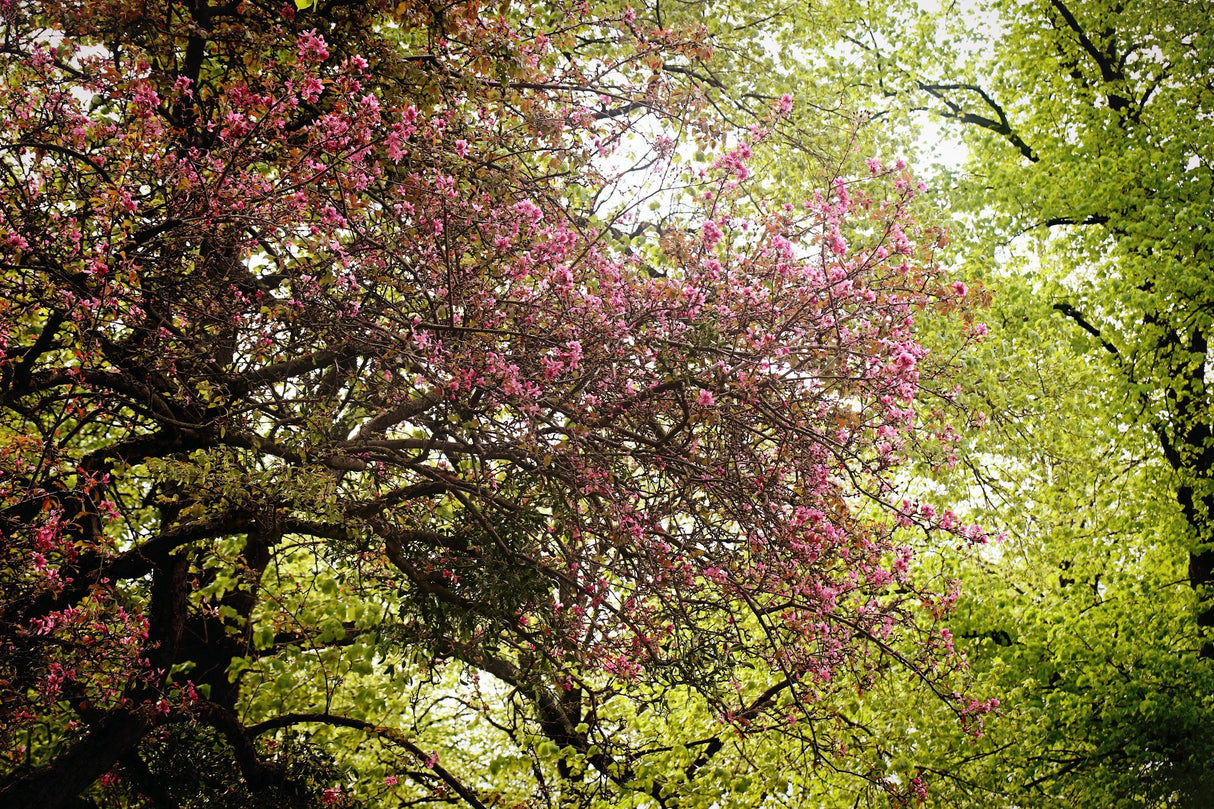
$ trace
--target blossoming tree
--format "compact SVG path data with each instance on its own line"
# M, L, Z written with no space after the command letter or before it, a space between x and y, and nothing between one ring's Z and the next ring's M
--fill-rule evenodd
M472 752L389 710L387 689L454 694L453 669L484 698L473 708L529 755L532 796L662 802L694 781L734 739L778 736L813 762L835 761L862 726L847 702L892 667L913 674L971 723L993 705L956 697L950 678L959 663L935 621L951 601L918 583L897 530L980 540L980 532L899 495L895 475L908 443L944 429L932 414L949 402L947 368L915 343L914 315L927 306L957 312L965 287L944 282L931 261L935 241L908 214L918 186L902 169L872 162L861 180L836 179L796 200L761 202L756 154L794 102L773 97L766 119L732 129L705 103L698 76L713 47L701 30L668 28L623 6L321 2L302 11L265 0L0 3L4 29L0 99L0 311L0 520L7 540L0 550L0 806L67 806L80 795L123 805L174 805L197 793L243 805L435 799L485 806L503 800ZM674 694L701 713L700 736L660 750L634 719L670 715ZM334 769L333 751L369 740L396 756ZM882 789L908 795L921 787L910 773Z

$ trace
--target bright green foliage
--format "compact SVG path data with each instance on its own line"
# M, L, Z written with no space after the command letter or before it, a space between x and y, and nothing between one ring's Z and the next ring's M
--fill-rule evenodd
M953 629L985 686L1001 697L1003 715L969 757L958 760L930 720L921 723L932 742L913 754L934 776L933 800L944 806L1209 806L1214 787L1210 647L1202 629L1212 625L1214 422L1208 385L1209 337L1214 315L1214 136L1213 27L1208 4L1175 2L1126 3L1052 1L949 5L933 16L912 3L866 7L837 3L848 56L894 117L925 108L952 122L970 150L965 170L936 183L957 219L958 262L995 294L985 355L970 357L966 385L973 404L989 414L990 428L971 438L953 475L937 479L970 499L973 514L1007 530L1007 544L957 568L963 592Z
M1009 276L998 281L1001 292L990 314L991 335L984 354L975 358L975 404L992 415L988 428L967 446L950 485L970 491L974 510L1007 529L1009 541L981 558L958 565L963 590L952 629L970 658L983 689L1000 695L1002 718L987 723L987 733L971 757L934 756L928 766L937 771L932 794L941 806L1159 806L1171 801L1198 806L1211 747L1211 674L1199 657L1193 625L1196 600L1186 572L1188 528L1172 494L1173 475L1159 457L1154 436L1117 418L1123 404L1109 388L1110 370L1101 356L1086 352L1087 344L1024 279Z

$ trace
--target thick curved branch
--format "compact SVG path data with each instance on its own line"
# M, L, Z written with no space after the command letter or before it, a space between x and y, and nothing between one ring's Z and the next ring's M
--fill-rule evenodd
M1092 324L1073 306L1064 302L1054 304L1052 308L1070 319L1100 342L1103 348L1119 359L1121 355L1117 347L1106 339L1098 328Z
M107 185L114 185L113 179L102 165L87 155L61 144L22 140L14 142L4 146L0 146L1 150L10 151L20 149L42 150L56 153L84 163L101 177Z
M1111 45L1107 52L1102 50L1093 42L1070 9L1060 0L1051 0L1051 4L1063 19L1070 30L1075 34L1080 46L1088 55L1099 69L1102 80L1106 85L1124 81L1125 75L1121 68L1121 60ZM1115 111L1125 110L1131 107L1131 101L1123 95L1109 91L1105 95L1110 108Z
M255 790L281 781L285 775L285 769L279 763L263 761L257 752L254 742L257 735L241 724L236 714L231 710L211 701L200 701L196 708L196 715L204 722L219 730L232 748L243 778Z
M942 115L966 124L975 125L1001 136L1012 145L1030 162L1038 162L1039 158L1033 149L1013 129L1003 108L982 88L976 85L961 83L932 83L917 81L917 86L944 104L948 110ZM964 111L963 107L947 95L947 91L966 91L976 93L996 116L997 120Z
M1091 214L1081 218L1077 217L1055 217L1041 222L1040 226L1050 227L1059 226L1090 226L1103 225L1109 223L1109 216L1098 214Z
M355 729L374 735L406 750L431 770L453 791L475 809L488 809L472 789L467 786L408 738L400 730L347 716L325 713L289 713L261 722L244 729L249 737L254 738L267 732L298 724L315 723Z
M1051 4L1058 12L1071 30L1075 34L1080 45L1083 49L1092 59L1101 72L1101 77L1104 82L1109 83L1122 80L1124 76L1121 70L1114 63L1116 58L1114 52L1106 53L1102 51L1094 44L1069 8L1060 0L1051 0Z
M110 712L104 720L91 724L89 732L51 763L9 778L0 787L0 809L63 809L121 759L154 724L144 711L125 708Z
M366 353L366 347L360 344L349 343L334 348L317 351L307 355L279 362L228 378L226 382L229 391L235 396L241 396L261 386L285 381L323 368L335 362L347 361Z
M92 587L100 580L120 581L140 578L150 573L155 565L164 561L172 551L189 543L217 536L239 534L249 530L252 524L249 518L228 513L218 517L188 523L168 529L112 559L106 560L95 554L83 556L78 563L64 569L64 576L70 583L54 593L48 593L23 606L18 602L9 603L9 608L20 607L18 623L27 623L32 618L42 616L75 603L88 594Z

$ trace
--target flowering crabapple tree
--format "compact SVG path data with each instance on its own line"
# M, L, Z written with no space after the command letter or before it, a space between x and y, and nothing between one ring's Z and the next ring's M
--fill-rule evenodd
M908 213L919 187L899 165L832 182L791 202L761 202L760 150L794 99L774 98L766 118L734 132L706 105L696 76L713 49L701 30L668 29L622 5L324 2L301 11L273 0L104 0L4 3L0 101L0 381L0 589L0 805L304 805L371 801L357 764L336 767L332 746L354 734L383 743L397 762L379 798L494 803L482 766L458 767L376 706L341 700L354 679L392 687L394 660L437 671L444 661L492 681L533 748L542 740L562 754L534 771L536 800L666 800L736 737L778 734L814 761L842 754L843 696L865 690L890 668L916 676L972 724L993 706L953 693L959 662L937 620L953 598L917 581L899 531L975 541L982 532L899 495L895 475L910 446L940 430L933 414L949 404L949 369L916 344L913 318L929 307L968 317L931 260L935 241ZM663 779L638 779L649 741L598 711L617 696L659 714L671 688L695 695L715 723L690 760ZM911 774L880 786L906 796L921 788ZM692 142L709 156L698 164L680 157Z

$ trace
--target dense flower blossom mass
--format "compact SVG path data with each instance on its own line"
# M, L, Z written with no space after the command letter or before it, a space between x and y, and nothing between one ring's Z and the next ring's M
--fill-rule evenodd
M492 675L525 695L540 732L583 756L609 781L629 783L626 758L595 751L595 699L637 686L690 688L738 731L777 730L812 745L839 689L866 687L892 662L934 683L959 663L933 619L956 597L919 586L899 526L983 541L982 532L898 495L894 476L909 446L937 429L922 390L947 391L947 369L915 341L915 316L930 307L957 312L966 287L944 280L909 209L920 188L907 172L870 161L866 179L840 178L788 204L756 203L751 192L765 138L795 111L791 94L774 100L766 118L722 141L699 86L668 66L710 58L702 32L648 27L631 10L507 11L376 2L302 11L252 2L217 7L148 2L137 21L123 1L2 6L6 39L0 100L4 208L0 212L3 523L0 694L5 799L56 806L97 783L140 791L129 757L187 721L218 729L250 790L286 777L254 741L316 708L286 705L281 716L247 718L247 690L265 671L359 631L385 656L412 647ZM350 604L379 605L380 619L326 634L310 623L298 587L300 549L337 571ZM603 194L645 171L666 195L652 220L629 194ZM433 777L471 801L437 755L398 740ZM41 724L56 738L29 765L23 730ZM685 162L672 138L678 124L713 155ZM959 716L981 715L995 706L956 696ZM370 717L343 717L345 727L373 730ZM324 802L345 800L330 784Z

